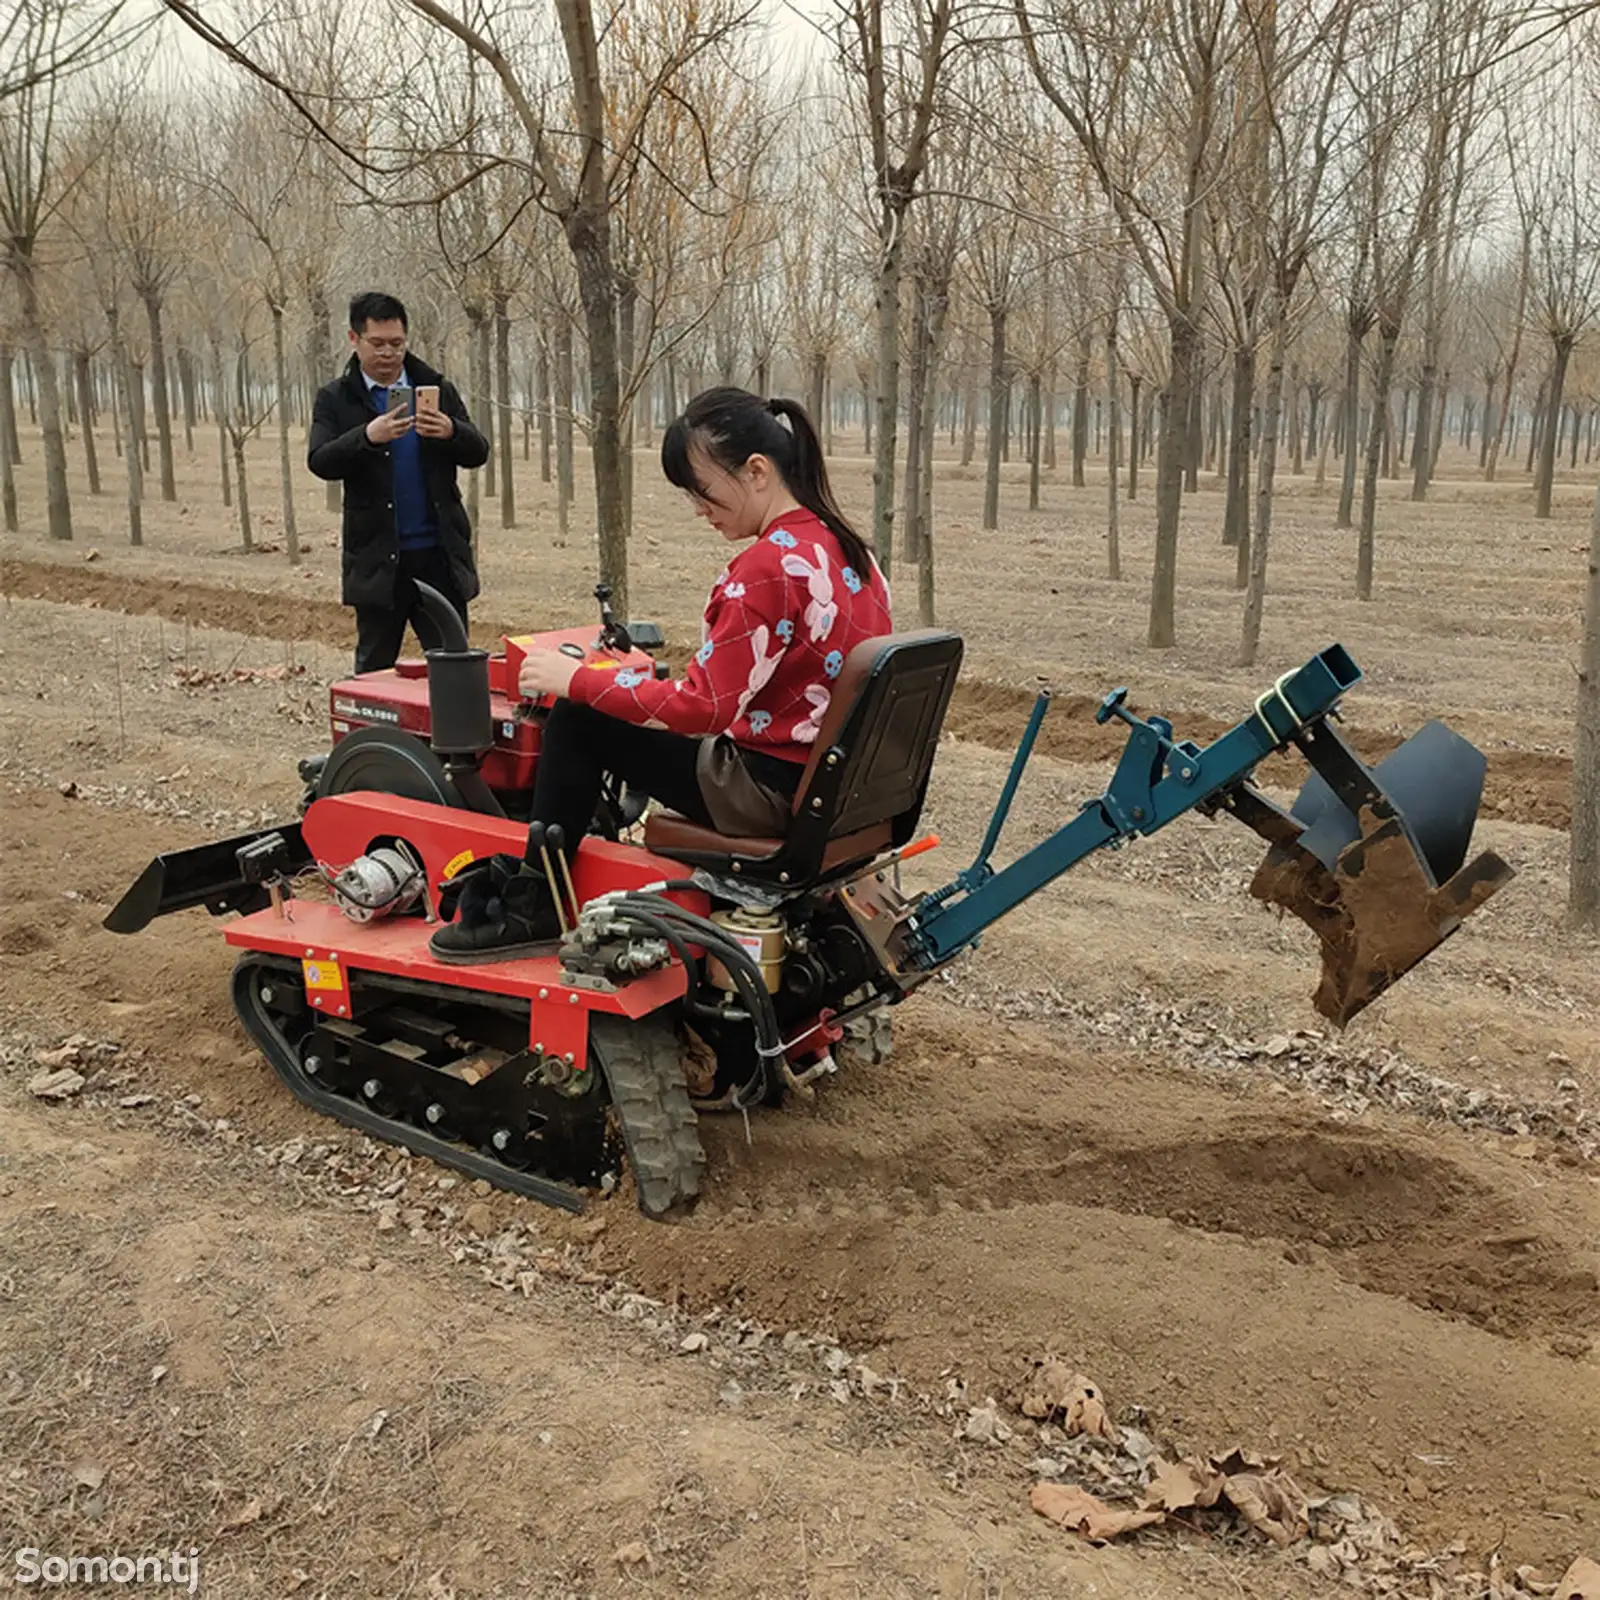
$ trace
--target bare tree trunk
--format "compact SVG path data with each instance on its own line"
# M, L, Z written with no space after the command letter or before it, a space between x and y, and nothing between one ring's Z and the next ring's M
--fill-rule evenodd
M827 352L819 349L814 349L809 353L807 365L805 408L820 439L823 429L823 409L827 370Z
M500 448L496 427L493 381L491 316L479 307L476 317L469 312L469 338L471 342L469 369L474 376L473 412L480 419L480 426L491 447L482 473L484 494L492 501L498 494ZM478 540L478 518L474 508L472 539L475 554Z
M486 338L480 338L480 329L486 329L485 314L476 304L467 304L464 308L468 326L467 348L468 368L468 386L472 397L471 406L490 448L485 471L467 473L467 504L472 547L476 556L482 493L493 495L494 458L496 454L493 421L485 402L488 381L484 369Z
M1000 475L1008 384L1005 371L1007 310L1002 306L992 305L989 309L991 336L989 415L986 445L986 471L982 523L983 529L992 530L998 528Z
M540 450L540 482L549 483L552 477L553 409L554 404L551 371L550 334L547 328L540 331L537 343L537 371L538 427Z
M184 421L186 453L193 455L196 412L195 378L192 355L186 345L180 345L177 353L180 393ZM308 406L308 426L310 418Z
M118 318L114 310L108 313L112 354L118 404L128 419L128 447L124 454L126 477L126 496L130 545L142 546L142 516L143 470L140 452L134 445L133 425L131 420L133 408L132 377L126 347L121 338Z
M1199 346L1199 332L1189 315L1179 312L1170 317L1170 372L1165 394L1157 463L1157 517L1154 564L1147 641L1151 648L1173 648L1176 643L1175 616L1178 536L1191 421L1191 404Z
M1569 912L1575 926L1600 932L1600 490L1597 491L1591 525L1586 602L1578 682L1573 763L1573 810L1571 836Z
M1242 537L1247 549L1241 563L1248 570L1249 487L1251 427L1255 385L1255 352L1253 344L1247 339L1239 344L1234 351L1230 425L1226 467L1227 487L1222 536L1223 546L1230 548L1239 547Z
M149 327L152 392L159 443L160 478L162 499L168 503L177 500L169 394L162 320L162 303L160 294L152 289L144 289L140 296L145 307ZM280 405L286 402L286 395L280 387Z
M70 540L73 536L68 486L66 453L57 376L53 362L49 359L33 260L13 253L13 274L18 284L22 315L22 328L37 386L39 419L42 429L46 485L48 534L54 540Z
M3 348L0 352L0 387L4 388L6 397L5 414L9 419L6 429L5 445L9 452L9 460L18 465L23 459L18 429L15 402L15 367L14 356L11 350Z
M635 360L638 291L635 279L627 275L620 277L617 285L618 371L626 386L631 386ZM631 402L618 398L618 441L620 476L619 480L623 519L622 525L624 538L630 535L633 503L633 460L631 414Z
M1357 475L1357 458L1356 441L1359 425L1360 377L1362 349L1369 325L1352 316L1347 325L1345 385L1342 406L1343 455L1340 493L1335 522L1337 528L1346 529L1354 526L1354 500Z
M919 275L915 281L911 326L910 367L907 382L907 444L904 474L902 550L904 560L913 563L920 561L922 452L932 446L921 425L924 394L927 382L929 333L928 324L929 304L925 280ZM820 389L820 373L813 367L811 388Z
M921 458L922 483L919 497L918 560L918 625L929 627L936 625L934 520L933 515L933 459L936 430L937 374L949 297L947 284L942 286L932 309L927 368L922 399L921 428L923 443Z
M1183 492L1197 492L1203 441L1203 400L1204 390L1201 334L1195 333L1195 347L1187 405L1187 417L1183 437Z
M1545 421L1540 443L1538 470L1535 482L1535 518L1550 519L1556 458L1561 429L1562 399L1566 371L1575 341L1572 335L1562 334L1553 339L1553 365L1545 395Z
M142 465L146 476L151 472L151 456L149 436L146 424L145 374L143 364L130 356L130 371L132 383L131 407L128 419L130 449L135 447L140 451Z
M302 358L305 370L305 380L309 398L306 410L306 441L308 445L314 410L315 396L321 385L323 368L325 364L329 314L325 298L314 291L303 333ZM325 507L332 512L340 508L340 483L330 479L325 486Z
M1256 495L1255 526L1248 540L1250 545L1239 666L1254 667L1259 647L1266 586L1284 378L1285 308L1275 308L1269 334L1267 387L1263 403L1261 444Z
M555 350L555 426L557 467L558 543L564 547L569 537L570 509L574 494L574 371L572 325L563 312L559 317L554 336Z
M245 437L241 431L230 428L229 433L232 447L235 477L237 485L237 505L242 547L247 554L253 550L253 533L245 459Z
M1377 489L1384 440L1389 424L1389 408L1385 401L1392 380L1396 346L1399 334L1399 325L1387 325L1380 329L1380 352L1374 383L1374 397L1368 434L1362 488L1361 519L1358 540L1357 599L1368 600L1372 597Z
M1053 472L1057 466L1057 375L1056 362L1052 359L1048 366L1044 396L1044 466Z
M1089 383L1090 349L1087 333L1080 340L1075 378L1072 432L1072 482L1074 487L1083 487L1085 483L1085 460L1088 448L1089 426Z
M1291 444L1291 473L1296 476L1304 475L1304 430L1301 413L1301 383L1299 362L1292 362L1290 366L1286 428ZM1307 395L1310 424L1314 429L1318 397L1313 391Z
M1319 493L1325 485L1327 462L1335 430L1325 424L1322 431L1322 436L1318 445L1317 467L1314 479L1314 487Z
M93 425L93 386L88 352L80 349L74 352L73 359L76 388L78 396L87 479L91 495L99 496L101 488Z
M875 384L876 432L873 459L873 548L886 578L891 570L899 391L900 334L900 295L905 228L905 213L884 205L879 224L880 255L876 289L876 333L877 347Z
M293 495L293 480L289 443L290 421L290 383L286 358L283 322L283 306L273 299L269 304L273 331L277 422L280 472L280 491L286 552L290 565L299 565L301 558Z
M568 220L567 234L576 265L588 347L590 435L598 527L597 550L600 578L612 586L614 605L619 616L628 614L627 507L624 501L621 426L621 399L615 274L612 266L607 216L603 208L593 212L586 207Z
M1429 449L1428 471L1430 483L1437 471L1442 445L1450 391L1451 372L1447 367L1439 376L1433 403L1434 418Z
M12 444L16 431L14 393L12 385L12 358L9 351L0 349L0 506L6 531L19 532L18 506L15 477L16 454Z
M1108 321L1106 335L1106 378L1108 394L1108 464L1107 531L1108 576L1114 582L1122 579L1120 553L1119 473L1121 442L1121 420L1117 314L1114 310Z
M1034 511L1039 509L1040 498L1042 381L1040 373L1036 370L1030 374L1028 419L1029 435L1029 510Z
M1250 490L1257 354L1253 332L1247 344L1236 352L1232 428L1229 456L1229 475L1228 492L1232 522L1232 543L1236 551L1235 588L1241 590L1247 588L1251 567L1251 523Z
M498 412L496 419L500 460L500 518L502 527L514 527L516 514L511 427L512 406L509 339L510 321L508 312L509 293L497 290L494 296L495 374Z
M977 385L969 380L963 391L962 422L962 441L960 463L962 467L970 466L975 453L977 414Z
M218 430L219 470L222 503L225 508L231 508L233 503L231 483L228 430L226 423L227 392L223 361L220 346L213 342L212 352L214 400L213 411Z
M1128 501L1136 500L1138 485L1138 472L1141 450L1145 446L1141 431L1140 393L1143 375L1135 373L1130 375L1128 466Z

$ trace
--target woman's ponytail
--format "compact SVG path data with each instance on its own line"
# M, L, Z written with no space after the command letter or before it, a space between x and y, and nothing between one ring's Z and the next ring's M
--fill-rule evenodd
M770 398L765 407L791 435L794 443L787 464L779 458L788 488L800 504L814 513L837 538L850 568L865 581L872 572L871 557L866 545L844 514L832 493L820 440L805 409L793 399Z

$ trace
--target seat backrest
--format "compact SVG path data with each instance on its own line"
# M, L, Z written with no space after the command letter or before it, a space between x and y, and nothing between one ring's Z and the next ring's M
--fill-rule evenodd
M885 821L894 822L897 845L915 828L943 720L955 685L964 647L959 635L930 628L861 641L846 658L794 800L795 833L820 834L822 839L838 838Z

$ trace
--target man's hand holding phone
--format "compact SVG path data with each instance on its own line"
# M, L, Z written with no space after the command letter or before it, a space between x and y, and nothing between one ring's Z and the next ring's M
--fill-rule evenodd
M454 420L440 409L438 385L421 385L416 388L416 403L415 426L419 436L434 439L450 439L455 430Z
M388 409L369 423L366 428L367 437L374 444L390 443L413 428L412 402L413 392L409 387L396 386L390 389L388 395Z

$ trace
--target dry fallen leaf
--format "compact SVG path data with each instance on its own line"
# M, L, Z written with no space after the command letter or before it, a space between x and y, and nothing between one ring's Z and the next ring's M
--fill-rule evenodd
M1248 1524L1265 1534L1278 1546L1288 1546L1306 1535L1309 1529L1309 1513L1305 1496L1291 1477L1277 1469L1265 1472L1234 1474L1225 1479L1225 1494Z
M1067 1396L1075 1376L1072 1369L1058 1360L1048 1359L1039 1366L1023 1390L1019 1403L1023 1415L1036 1420L1049 1420L1059 1409L1064 1409Z
M1600 1565L1593 1560L1580 1557L1563 1577L1556 1591L1556 1600L1600 1600Z
M239 1512L221 1525L221 1531L225 1532L236 1531L259 1521L263 1514L263 1504L259 1498L251 1498Z
M1099 1389L1081 1375L1075 1375L1075 1386L1066 1409L1066 1432L1069 1438L1080 1434L1106 1440L1115 1445L1118 1441L1118 1433L1107 1412Z
M1036 1513L1094 1542L1103 1542L1142 1527L1163 1522L1166 1514L1160 1510L1112 1508L1080 1487L1041 1482L1035 1485L1030 1494L1030 1504Z
M1063 1414L1068 1438L1081 1434L1118 1443L1118 1434L1106 1411L1102 1394L1092 1381L1063 1362L1052 1358L1043 1362L1025 1388L1019 1404L1023 1414L1036 1420L1050 1420L1059 1413Z
M80 1461L73 1466L73 1480L75 1485L93 1491L101 1487L105 1478L105 1469L97 1463L86 1461Z
M71 1068L64 1068L57 1071L49 1071L37 1074L30 1079L27 1086L31 1094L38 1098L52 1100L63 1100L76 1094L84 1087L86 1080L82 1074Z
M641 1541L634 1541L618 1548L614 1554L614 1559L619 1567L627 1568L652 1564L651 1554L647 1545Z
M1207 1508L1214 1506L1224 1490L1226 1480L1222 1474L1193 1458L1186 1458L1176 1463L1170 1463L1158 1458L1143 1503L1147 1505L1173 1511L1190 1507Z

